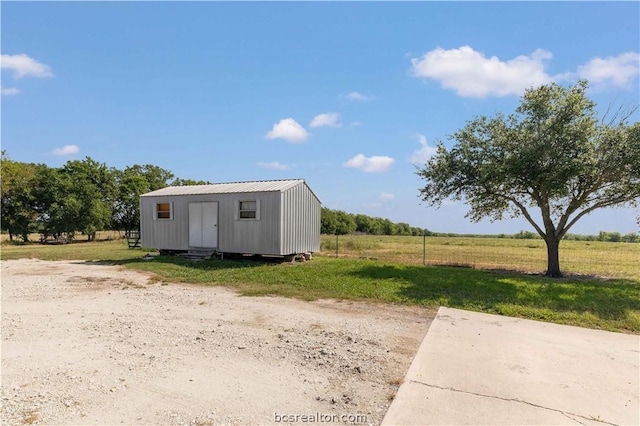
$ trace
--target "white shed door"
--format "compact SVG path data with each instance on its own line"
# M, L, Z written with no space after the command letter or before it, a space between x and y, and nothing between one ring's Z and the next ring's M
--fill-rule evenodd
M217 248L217 242L218 202L202 202L200 203L189 203L189 247L196 247Z

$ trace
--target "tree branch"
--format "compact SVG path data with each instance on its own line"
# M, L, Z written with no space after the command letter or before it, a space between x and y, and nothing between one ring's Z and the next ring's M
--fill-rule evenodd
M517 206L520 210L524 216L529 222L544 239L546 234L533 219L524 205L517 200L511 197L506 196L499 194L494 194L497 196L505 199L511 202Z
M564 229L558 228L560 232L560 238L565 235L570 228L582 217L587 214L599 208L607 207L621 203L627 201L631 201L635 198L623 197L617 197L619 198L603 201L595 204L591 206L584 210L574 217Z

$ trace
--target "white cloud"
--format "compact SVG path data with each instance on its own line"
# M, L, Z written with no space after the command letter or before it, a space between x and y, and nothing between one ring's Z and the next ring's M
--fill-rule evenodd
M256 164L260 167L268 169L279 170L288 170L289 166L282 164L278 162L259 162Z
M410 161L412 164L423 165L437 152L437 148L428 145L427 140L425 136L417 133L416 137L421 145L420 149L414 151L411 156Z
M352 92L347 95L347 99L354 101L368 101L374 99L374 97L361 94L362 93L357 92L353 91L355 92Z
M370 173L379 173L387 171L395 161L393 158L386 156L377 156L367 157L362 154L358 154L343 164L345 167L358 169Z
M480 98L488 96L494 96L521 95L527 88L549 83L554 79L545 72L545 61L552 59L552 54L546 50L538 49L530 55L521 55L509 60L503 61L495 56L488 58L482 53L476 51L469 46L463 46L457 49L446 50L438 48L426 53L420 58L411 59L413 72L416 77L432 79L440 82L443 88L455 90L458 96Z
M268 132L265 136L268 139L283 139L291 143L304 143L310 134L298 123L292 118L287 118L279 121L278 123L274 124L272 130Z
M76 145L66 145L61 148L56 148L52 150L52 154L58 156L63 156L75 154L79 152L79 147Z
M0 90L1 95L5 96L10 95L14 95L20 93L20 90L16 88L13 87L9 88L1 87Z
M385 192L381 193L379 198L383 201L387 201L391 200L395 198L395 195L391 193L388 193Z
M350 123L350 126L354 127L358 127L362 125L363 123L360 121L355 121Z
M4 55L0 55L0 65L2 69L8 69L14 72L14 78L20 78L28 76L40 78L52 77L51 67L45 64L41 63L25 54L9 55Z
M314 117L309 125L311 128L326 127L339 127L342 125L338 122L339 118L339 114L335 113L323 113Z
M624 86L629 83L632 79L637 78L640 71L640 55L635 52L627 52L616 56L610 56L603 59L599 57L594 58L587 63L578 67L577 72L578 77L589 80L590 83L597 84L610 82L617 86Z

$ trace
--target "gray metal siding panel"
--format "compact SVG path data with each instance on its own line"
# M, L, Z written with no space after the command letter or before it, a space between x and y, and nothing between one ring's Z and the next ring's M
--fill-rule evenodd
M279 192L271 193L223 194L141 197L141 228L142 242L145 247L172 250L189 250L188 236L189 232L188 213L188 204L193 202L218 201L218 250L228 252L264 254L280 254ZM237 212L239 201L260 201L260 220L237 220ZM154 220L155 204L159 202L171 202L173 209L173 220Z
M282 254L300 253L309 251L316 252L320 250L320 202L306 184L302 183L282 193L282 207L283 211L282 216Z
M153 200L150 198L144 198L140 197L140 228L141 246L148 248L156 248L155 241L155 236L154 229L152 225L152 217L153 213L152 206Z
M141 197L141 235L142 245L146 247L171 250L189 250L189 245L188 237L189 233L189 228L188 203L193 202L216 201L212 195L199 195L197 196L173 196ZM154 220L155 204L160 202L168 202L172 203L173 220Z
M219 250L234 253L268 254L275 255L279 254L280 233L279 218L279 192L265 193L220 194L215 197L221 199L219 213ZM259 220L243 220L237 219L237 210L240 201L259 201Z

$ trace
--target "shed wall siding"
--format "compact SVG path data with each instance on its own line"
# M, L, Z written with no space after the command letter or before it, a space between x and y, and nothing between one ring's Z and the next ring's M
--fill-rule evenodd
M281 235L282 243L282 254L300 253L309 251L316 252L320 250L320 214L321 210L319 201L308 187L304 184L300 184L282 193L281 197L282 209L282 231Z
M221 199L219 211L219 251L238 253L270 254L275 255L279 254L280 213L278 192L264 192L257 193L221 194L217 195ZM259 220L246 219L242 220L237 218L239 201L259 201Z
M180 196L141 197L141 240L143 246L160 249L173 250L189 250L189 219L188 204L191 202L203 202L218 201L214 195L198 195L188 197ZM173 220L157 220L154 218L155 210L155 204L160 202L168 202L172 203L172 208ZM218 226L220 229L220 211L218 211ZM220 241L220 234L217 239Z
M186 250L190 249L188 238L189 232L188 203L218 201L218 250L224 252L270 254L276 255L280 254L280 213L279 198L280 192L271 193L210 194L204 195L141 197L141 238L143 246L168 250ZM259 220L248 219L240 220L238 216L239 201L259 201ZM172 202L173 214L173 220L154 220L155 206L158 202Z

